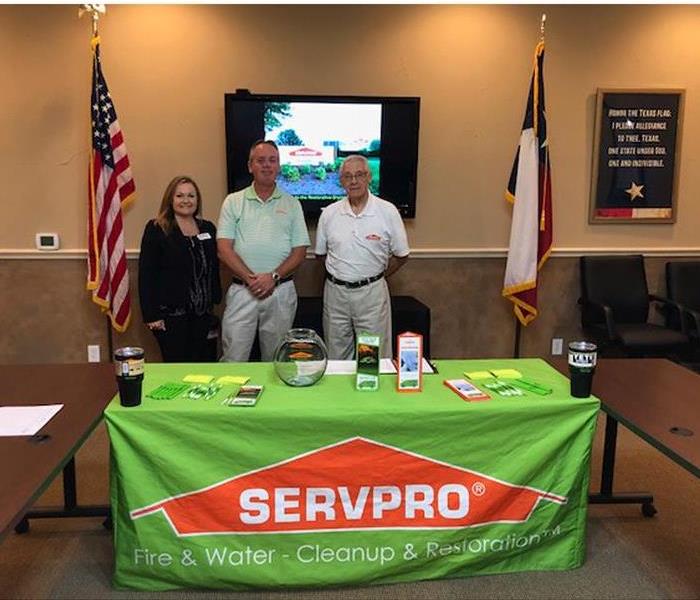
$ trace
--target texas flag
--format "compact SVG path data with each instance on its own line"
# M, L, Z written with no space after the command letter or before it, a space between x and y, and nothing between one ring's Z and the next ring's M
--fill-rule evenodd
M546 122L543 67L544 63L544 42L540 41L535 51L533 72L520 140L506 192L506 199L513 204L513 209L508 256L502 295L514 303L514 313L522 324L526 325L538 315L537 296L538 272L549 256L552 243L552 203L549 153Z

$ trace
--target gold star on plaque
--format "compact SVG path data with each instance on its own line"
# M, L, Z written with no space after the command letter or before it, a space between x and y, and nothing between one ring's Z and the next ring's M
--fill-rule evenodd
M642 190L644 187L644 185L638 185L634 182L632 182L630 188L624 191L630 195L630 201L634 201L637 197L644 198L644 195L642 194Z

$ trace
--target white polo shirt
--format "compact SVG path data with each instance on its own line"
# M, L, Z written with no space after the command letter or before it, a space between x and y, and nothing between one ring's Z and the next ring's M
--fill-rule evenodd
M381 274L386 269L390 256L405 257L410 253L404 224L398 211L394 205L370 193L366 206L360 214L355 215L347 198L330 205L323 210L317 225L315 255L326 255L326 270L333 276L339 279L352 282Z

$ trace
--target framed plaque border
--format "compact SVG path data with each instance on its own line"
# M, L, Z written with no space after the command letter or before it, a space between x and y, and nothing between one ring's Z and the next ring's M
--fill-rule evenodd
M676 222L677 210L678 185L681 151L683 118L685 102L685 89L679 88L597 88L596 95L595 120L591 177L588 224L619 224L642 223L671 224ZM679 95L678 110L676 117L676 129L675 144L672 151L674 158L673 187L670 206L671 212L671 217L648 217L612 216L602 217L597 215L598 202L597 193L599 169L601 130L604 119L602 113L605 94L627 94L631 96L639 94L652 94L674 96Z

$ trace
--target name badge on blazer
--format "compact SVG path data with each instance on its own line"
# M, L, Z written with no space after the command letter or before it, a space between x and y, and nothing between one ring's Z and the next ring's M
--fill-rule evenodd
M207 232L205 232L198 234L197 237L200 240L207 240L211 239L211 235Z

